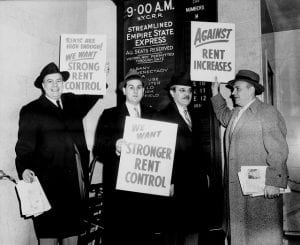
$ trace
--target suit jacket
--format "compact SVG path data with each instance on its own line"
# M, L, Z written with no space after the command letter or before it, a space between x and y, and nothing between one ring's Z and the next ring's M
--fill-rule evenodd
M83 172L86 182L88 175L89 153L86 144L83 127L82 120L89 110L98 100L99 96L79 96L70 94L62 94L63 112L43 95L36 100L22 107L20 113L18 139L15 149L16 151L16 166L20 179L24 170L29 169L33 170L39 179L52 207L52 209L34 219L38 237L53 237L73 235L80 233L81 219L83 215L83 203L80 194L74 144L76 145L80 154Z
M104 110L103 114L100 117L97 127L95 137L95 142L93 150L93 154L98 157L103 164L104 205L105 224L106 234L111 233L109 239L117 239L118 233L127 231L126 236L129 236L134 230L135 237L137 234L137 230L141 232L149 230L155 230L156 227L153 225L154 219L154 215L151 208L152 202L155 197L153 195L117 190L115 189L116 185L119 163L120 157L116 155L116 141L123 137L126 116L130 116L125 103L124 103L116 107ZM141 118L151 119L154 112L154 110L146 106L141 104ZM108 240L108 244L113 244L112 240ZM113 230L118 230L114 234Z
M225 135L226 163L225 170L225 178L227 187L228 201L230 211L228 217L230 221L231 244L281 244L282 228L282 198L274 199L266 199L263 197L250 198L242 195L240 186L237 174L242 166L252 165L267 166L266 179L266 185L281 187L285 188L287 184L287 168L286 163L288 155L288 148L285 136L287 132L284 120L280 113L273 107L264 103L257 99L246 109L237 123L232 133L229 132L233 121L233 116L237 113L237 109L230 110L227 106L225 101L221 95L217 95L212 98L213 107L217 117L223 126L227 128Z
M191 111L189 112L192 123L192 130L191 132L187 124L180 114L175 103L171 102L154 117L154 119L178 124L176 143L171 183L174 184L174 196L169 198L169 201L166 213L169 213L169 222L167 225L174 229L191 231L203 228L204 223L208 221L205 220L205 212L202 211L206 209L207 195L207 167L209 164L209 157L204 152L201 145L198 130L200 129L199 118Z

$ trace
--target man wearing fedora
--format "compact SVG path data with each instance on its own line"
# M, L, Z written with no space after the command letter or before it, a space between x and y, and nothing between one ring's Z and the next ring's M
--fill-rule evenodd
M279 195L279 188L286 188L288 175L286 163L288 155L288 146L286 140L287 131L284 119L277 109L272 106L260 101L256 96L262 94L264 88L259 82L259 75L251 70L240 70L236 75L234 80L228 82L227 86L232 90L232 95L235 106L232 110L228 108L224 99L219 92L219 86L216 82L212 84L212 92L213 96L211 99L214 111L221 124L226 127L225 136L225 159L224 182L226 189L226 208L227 216L224 223L224 227L227 233L227 237L231 245L278 245L282 244L282 196ZM264 196L255 197L243 196L238 178L238 173L240 170L241 166L266 166L266 178L265 183Z
M82 220L84 216L86 204L86 194L85 189L88 179L89 152L86 143L82 120L94 104L98 101L99 96L76 95L69 93L63 94L63 84L69 77L69 72L59 70L55 63L50 63L44 67L34 83L35 87L42 90L42 95L36 100L22 107L20 112L18 138L15 149L16 151L16 165L19 177L25 181L30 182L34 181L34 177L37 176L46 195L51 206L50 210L38 216L33 218L36 234L39 240L39 245L55 245L62 240L62 244L77 244L78 236L82 231L83 225Z
M144 78L134 69L130 69L122 82L120 82L118 88L124 93L125 101L113 108L106 109L100 117L97 127L95 137L95 142L93 150L93 154L98 157L99 161L103 163L104 204L104 243L109 245L118 244L131 245L152 244L152 235L155 229L153 225L154 215L153 211L155 207L152 204L154 197L146 194L117 190L116 186L119 163L122 146L127 143L122 139L124 130L126 116L150 119L155 111L155 110L141 103L144 93Z
M157 113L155 119L167 122L175 123L178 125L174 159L171 183L171 191L170 196L165 201L165 212L167 216L165 226L166 244L174 244L178 245L187 244L206 244L206 236L208 220L206 220L207 206L208 197L207 193L208 189L207 172L209 162L209 158L204 152L200 143L200 117L195 114L190 105L192 100L192 84L188 73L181 73L173 76L166 88L169 93L171 101L166 107Z

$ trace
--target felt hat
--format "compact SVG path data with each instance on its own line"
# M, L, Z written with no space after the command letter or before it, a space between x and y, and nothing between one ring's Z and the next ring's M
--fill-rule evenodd
M50 74L59 73L62 75L63 81L65 81L69 78L70 74L68 71L60 71L56 64L52 62L51 62L42 69L39 76L36 79L34 83L35 87L40 88L42 88L42 83L45 76Z
M231 89L233 89L234 83L237 81L245 81L249 83L254 86L256 95L260 95L263 91L264 93L264 86L259 83L260 78L258 74L250 70L239 70L234 79L228 82L226 86L227 87Z
M135 69L131 68L127 73L124 78L124 80L120 82L118 86L119 90L122 90L126 85L127 81L134 79L138 79L141 80L141 81L144 87L144 80L143 78Z
M166 89L169 90L172 86L176 85L187 86L192 87L193 85L190 79L190 74L187 72L182 72L179 74L173 75L170 82L167 84Z

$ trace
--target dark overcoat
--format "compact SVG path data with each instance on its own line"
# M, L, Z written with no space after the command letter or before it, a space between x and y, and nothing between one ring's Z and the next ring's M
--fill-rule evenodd
M171 102L163 109L155 115L154 119L178 124L176 144L171 183L174 184L174 196L168 198L165 212L169 216L166 225L167 229L169 228L173 230L191 232L197 232L206 229L204 224L208 222L206 219L208 195L207 171L209 163L209 159L208 155L204 153L203 147L201 145L198 131L200 128L200 120L191 110L190 113L192 124L192 131L189 130L188 126L180 114L175 103Z
M232 133L229 132L233 121L234 114L238 113L237 109L229 110L223 97L219 94L211 98L214 110L218 119L224 127L227 127L225 134L226 163L225 168L225 185L227 186L226 197L228 203L226 228L231 241L230 245L278 245L282 244L282 197L274 199L267 199L263 197L255 197L243 196L238 178L238 173L240 170L241 166L267 166L266 175L266 185L285 188L287 184L287 168L286 163L288 155L288 148L286 140L286 134L287 132L284 119L278 111L272 106L264 103L257 99L247 108L238 121Z
M38 238L61 237L65 237L78 235L81 229L81 223L85 208L85 200L81 198L80 193L77 167L75 157L75 143L80 154L83 172L86 182L88 176L89 152L87 148L82 120L89 110L98 100L99 96L76 95L69 93L62 95L63 112L55 105L43 95L36 100L22 107L20 113L18 139L15 149L16 151L16 166L20 178L22 178L22 174L25 169L30 169L36 174L52 207L50 210L34 218L34 224Z
M130 244L135 244L133 239L147 231L155 230L155 226L153 226L153 219L154 219L152 211L154 207L151 207L154 196L152 195L132 192L119 190L116 190L116 186L119 163L120 157L116 155L116 141L123 137L126 116L130 116L125 103L123 103L116 107L104 110L104 111L99 120L95 136L95 142L93 150L93 154L99 158L99 161L103 163L104 206L104 211L105 241L109 244L117 243L119 238L122 244L127 244L128 240L132 240ZM150 119L155 111L151 108L145 106L141 104L141 118ZM145 244L146 240L142 242Z

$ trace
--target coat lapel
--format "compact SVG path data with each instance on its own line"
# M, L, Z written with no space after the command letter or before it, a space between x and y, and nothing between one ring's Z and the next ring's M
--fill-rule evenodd
M176 122L178 122L178 126L179 125L190 132L190 130L187 124L179 112L179 111L175 103L172 103L172 107L175 113L173 114L176 115ZM191 116L191 118L193 124L193 120Z
M232 138L239 133L239 132L247 122L252 121L251 119L255 116L256 109L258 104L259 104L259 100L257 98L244 112L241 116L236 125L232 133Z

